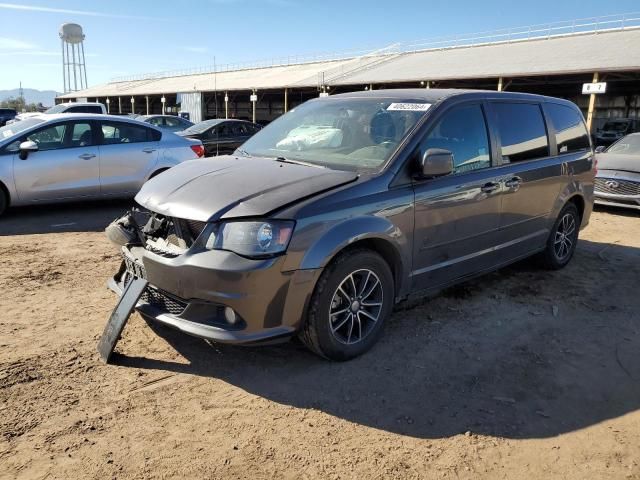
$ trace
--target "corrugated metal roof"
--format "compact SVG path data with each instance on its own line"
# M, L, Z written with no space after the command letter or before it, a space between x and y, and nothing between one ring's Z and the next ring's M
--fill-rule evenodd
M551 37L482 45L368 56L351 59L242 70L111 83L64 95L60 98L99 97L161 94L196 91L220 91L277 89L288 87L315 87L323 77L326 85L354 85L431 80L527 76L575 73L640 70L640 28L626 30Z
M346 84L386 83L392 82L497 77L508 77L624 70L640 70L640 29L632 30L530 40L489 45L418 52L399 55L371 69L364 70L332 81L335 85Z
M319 73L341 67L357 61L356 59L271 67L212 73L140 80L125 82L118 82L92 87L86 90L67 94L59 98L64 98L120 96L163 94L182 92L205 91L219 91L248 90L255 89L260 90L289 87L314 87L318 85Z

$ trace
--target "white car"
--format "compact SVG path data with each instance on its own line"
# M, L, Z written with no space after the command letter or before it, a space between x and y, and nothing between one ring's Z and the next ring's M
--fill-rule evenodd
M92 102L68 102L58 104L48 109L44 112L28 112L16 115L14 119L7 121L7 124L15 123L26 119L44 114L76 113L84 113L107 114L107 109L102 103Z
M181 137L149 125L119 116L82 114L52 114L33 117L0 128L0 214L10 205L14 206L38 203L51 203L71 200L122 197L133 197L148 179L184 161L204 156L204 147L200 141Z

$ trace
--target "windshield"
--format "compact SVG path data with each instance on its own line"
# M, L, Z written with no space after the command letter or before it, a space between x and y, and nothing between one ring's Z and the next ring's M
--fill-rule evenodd
M628 122L606 122L603 127L604 132L605 131L611 131L622 132L626 130L628 126Z
M182 131L185 133L197 134L204 132L212 126L217 124L221 122L221 120L216 119L210 120L200 122L189 127Z
M315 100L299 106L266 127L246 142L241 151L249 155L268 157L283 157L288 160L301 161L337 169L356 170L378 170L386 163L404 137L416 124L431 105L421 100L408 100L402 103L386 98L342 98Z
M69 105L63 104L58 104L46 110L44 113L49 114L63 113L68 106Z
M612 145L607 151L607 153L625 154L632 155L640 155L640 135L628 135Z
M0 128L0 141L4 140L15 135L44 121L43 119L37 118L29 118L22 121L11 124Z

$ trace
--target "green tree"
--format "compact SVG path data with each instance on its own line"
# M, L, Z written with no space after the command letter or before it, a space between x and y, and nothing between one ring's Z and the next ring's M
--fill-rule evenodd
M26 104L25 99L20 97L16 98L14 97L10 97L0 102L0 108L12 108L19 112L33 112L38 111L38 107L42 107L41 104L37 105L34 103Z

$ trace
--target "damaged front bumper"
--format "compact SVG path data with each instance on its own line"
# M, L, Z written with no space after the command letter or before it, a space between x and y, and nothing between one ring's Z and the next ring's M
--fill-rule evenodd
M120 296L127 281L133 276L144 277L150 283L135 308L144 318L162 323L194 336L223 343L242 344L254 344L285 340L297 331L304 316L309 299L321 270L282 271L285 257L265 259L248 259L228 251L190 251L178 256L168 258L139 246L126 246L122 248L123 262L121 269L109 282L109 288Z

